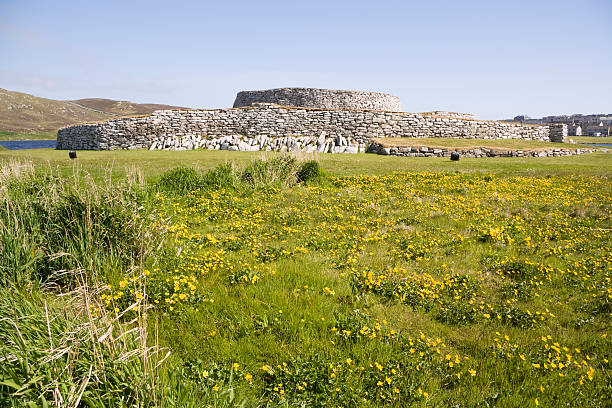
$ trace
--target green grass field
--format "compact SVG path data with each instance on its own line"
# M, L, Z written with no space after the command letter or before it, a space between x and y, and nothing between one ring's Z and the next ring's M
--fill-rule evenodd
M607 407L611 387L612 261L610 239L612 200L610 153L554 158L445 159L388 157L368 154L303 156L215 151L162 152L154 151L78 152L79 159L69 160L66 150L0 151L0 312L11 319L0 319L0 406L27 406L31 402L75 401L82 389L81 406L268 406L524 407L537 406Z
M569 137L578 143L612 143L612 137L599 137L579 136L571 136Z
M610 155L604 152L577 156L546 158L500 158L464 159L455 163L446 158L426 158L384 157L373 154L346 154L299 155L303 158L317 158L325 170L336 176L367 174L380 175L401 171L481 172L504 175L567 175L571 174L594 175L608 174L611 168ZM97 180L110 176L115 177L124 177L128 168L136 167L149 177L155 177L161 173L179 165L185 165L202 170L206 170L229 161L241 164L260 157L275 157L279 153L214 151L120 151L79 151L77 160L69 160L67 151L47 149L34 149L28 150L5 151L0 156L0 161L27 160L38 166L50 167L66 175L71 174L75 168L88 172Z

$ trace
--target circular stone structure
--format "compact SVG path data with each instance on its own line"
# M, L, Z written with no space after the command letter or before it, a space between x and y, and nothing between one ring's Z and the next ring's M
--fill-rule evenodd
M234 108L250 106L256 103L272 103L283 106L288 106L327 109L350 110L371 110L401 112L401 105L398 97L383 93L371 92L306 88L279 88L275 89L252 91L242 91L238 93L233 106Z

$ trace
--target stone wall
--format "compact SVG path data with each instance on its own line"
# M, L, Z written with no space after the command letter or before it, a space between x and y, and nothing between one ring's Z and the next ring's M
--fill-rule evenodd
M387 147L375 142L368 146L367 152L385 155L412 157L450 157L452 152L460 153L460 157L473 158L496 157L546 157L569 156L595 152L596 149L567 148L563 147L544 149L536 149L510 150L486 148L482 147L476 148L436 148L424 146L396 147Z
M356 91L334 90L307 88L279 88L259 91L243 91L238 93L233 106L234 108L251 106L255 103L270 103L285 106L327 109L360 110L373 110L402 112L400 101L398 97L383 93Z
M568 125L564 123L552 123L548 125L549 129L549 138L551 142L566 142L568 135Z
M435 116L461 119L476 120L475 116L473 114L442 111L433 111L429 112L422 112L421 115L428 116Z
M341 152L364 152L372 138L387 137L431 137L497 139L513 138L549 141L549 127L545 126L462 119L412 113L350 110L331 110L282 107L274 104L256 104L252 107L211 110L162 110L146 116L117 118L98 123L69 126L58 131L57 149L94 150L135 149L162 149L183 150L199 148L210 149Z

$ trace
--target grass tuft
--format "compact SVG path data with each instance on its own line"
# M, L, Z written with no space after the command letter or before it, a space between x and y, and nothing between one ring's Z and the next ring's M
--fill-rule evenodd
M78 174L72 179L64 179L47 172L35 172L32 164L15 162L3 168L0 174L0 283L3 287L12 284L22 285L28 282L42 284L55 277L65 283L72 281L70 274L64 274L60 279L56 272L83 267L92 274L103 274L105 270L128 267L141 260L153 251L153 240L160 239L142 226L152 224L147 212L139 203L147 193L142 186L131 184L109 187L100 186L88 181L83 182L79 179L88 175Z
M304 182L308 183L313 181L320 180L324 175L323 171L319 162L315 160L310 160L303 163L300 167L297 173L297 179L300 183Z
M159 399L156 382L160 376L160 365L164 357L163 351L156 344L152 344L147 331L145 313L147 306L144 302L137 302L121 313L110 313L98 303L100 288L82 285L59 299L38 294L33 296L4 288L0 290L0 329L0 405L16 407L48 406L65 407L142 406L154 406ZM119 316L130 317L123 323ZM81 275L83 285L86 279Z
M282 188L289 187L295 184L297 180L296 175L299 163L295 157L287 155L282 155L273 157L257 159L248 164L240 173L240 180L247 186L257 188L266 188L273 187Z
M251 191L255 189L268 189L272 188L287 189L299 182L313 181L321 178L323 174L319 163L313 160L300 164L299 160L293 156L287 155L257 158L240 168L231 163L223 163L203 173L189 167L183 166L170 170L162 174L157 183L157 188L162 191L181 195L198 190L212 190L225 189Z
M184 194L202 187L203 185L201 176L195 169L184 166L181 166L174 169L170 170L163 174L161 176L158 182L160 189L168 192L172 192L180 194Z

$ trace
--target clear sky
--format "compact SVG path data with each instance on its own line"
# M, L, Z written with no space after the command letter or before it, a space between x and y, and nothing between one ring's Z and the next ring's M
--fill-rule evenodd
M55 99L99 97L200 108L231 107L237 91L281 87L309 87L387 92L400 97L405 112L444 110L473 113L484 119L501 119L524 113L536 117L551 114L586 113L612 113L612 0L412 1L317 1L252 1L153 1L82 1L0 0L0 87Z

